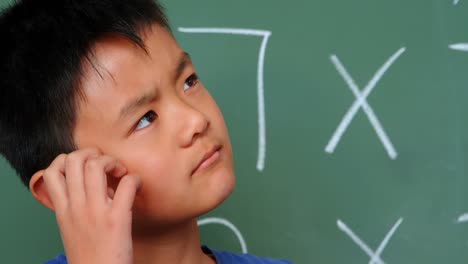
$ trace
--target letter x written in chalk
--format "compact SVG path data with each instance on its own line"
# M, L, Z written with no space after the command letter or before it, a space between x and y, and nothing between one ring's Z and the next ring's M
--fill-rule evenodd
M382 241L375 252L356 235L345 223L338 219L337 224L338 228L349 236L370 258L369 264L385 264L380 256L391 238L402 222L404 218L400 218L393 226Z
M405 47L401 48L394 54L381 66L361 92L352 77L347 71L336 55L331 55L331 60L334 65L349 87L354 95L356 99L347 112L338 126L324 150L328 153L333 153L342 136L353 119L359 109L361 107L368 118L376 133L386 150L391 159L396 159L397 153L390 140L373 110L367 101L367 98L378 82L389 68L405 50Z

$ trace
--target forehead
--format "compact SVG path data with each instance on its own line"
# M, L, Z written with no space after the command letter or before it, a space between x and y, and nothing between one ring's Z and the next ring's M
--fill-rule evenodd
M83 65L83 72L80 82L80 89L86 100L79 103L85 103L95 96L104 93L115 92L130 85L137 87L147 85L152 82L160 82L170 77L171 71L180 58L182 51L170 33L162 27L156 24L145 30L140 35L145 46L146 50L126 38L117 36L109 36L102 39L95 44L88 56L89 60L84 60Z
M89 56L89 60L84 61L83 81L82 88L88 89L94 85L87 85L86 81L98 77L104 81L108 81L105 77L111 77L114 82L116 76L106 76L114 73L128 70L126 67L140 66L144 64L152 64L154 73L163 72L169 64L173 64L180 56L181 50L177 43L169 32L161 26L156 24L144 30L140 35L146 48L144 49L128 39L120 36L107 36L98 41L93 47ZM163 66L160 68L153 68L158 66Z

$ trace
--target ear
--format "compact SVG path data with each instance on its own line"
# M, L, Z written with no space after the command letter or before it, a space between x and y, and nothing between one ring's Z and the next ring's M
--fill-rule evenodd
M29 183L29 187L30 191L35 199L43 205L53 211L54 211L53 203L52 202L48 193L48 192L47 188L43 179L43 176L44 170L37 171L31 178Z

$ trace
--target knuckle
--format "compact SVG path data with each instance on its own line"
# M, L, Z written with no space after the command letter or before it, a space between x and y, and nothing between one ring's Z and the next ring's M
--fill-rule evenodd
M49 172L55 168L56 167L60 166L66 160L67 156L68 155L63 153L61 154L60 154L51 162L46 170L49 170Z
M72 152L67 155L67 161L80 161L85 160L88 156L99 155L100 151L96 148L87 148L85 149L80 149Z
M44 179L47 179L54 178L54 176L56 176L59 171L59 167L55 166L48 166L44 171L43 175L42 175Z
M68 155L64 153L59 154L56 158L56 160L64 160Z
M52 171L53 170L49 167L45 169L43 174L43 178L47 178L46 179L51 177Z
M90 157L88 156L95 157L96 157L103 154L101 152L99 149L95 148L87 148L82 150L83 154L84 155Z
M114 167L116 162L116 159L110 156L103 156L99 158L100 163L101 162L103 168L104 166L107 170L108 167Z
M74 151L70 153L67 155L68 160L69 159L75 159L80 156L79 154L81 153L78 151Z
M85 165L85 170L90 171L101 170L103 166L101 161L98 159L90 159L92 160L88 160Z
M69 154L65 157L65 162L66 166L70 165L70 164L78 161L81 160L81 156L80 156L79 152L75 151L76 152L73 152Z
M103 163L110 163L115 161L115 159L114 158L110 156L104 155L105 156L101 156L100 159Z

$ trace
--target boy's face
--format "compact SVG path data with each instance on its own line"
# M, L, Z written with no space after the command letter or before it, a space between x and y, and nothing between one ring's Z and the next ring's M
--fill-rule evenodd
M94 66L86 65L81 84L85 97L79 104L74 135L75 141L79 148L97 147L105 154L117 158L127 168L128 173L139 176L142 184L135 201L135 221L146 222L172 223L193 218L214 208L226 198L232 191L234 184L231 147L223 118L216 104L208 92L198 80L189 57L181 49L170 34L160 26L154 25L143 37L148 53L126 39L116 37L105 39L96 44L92 58Z

